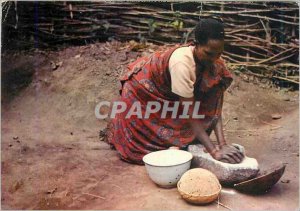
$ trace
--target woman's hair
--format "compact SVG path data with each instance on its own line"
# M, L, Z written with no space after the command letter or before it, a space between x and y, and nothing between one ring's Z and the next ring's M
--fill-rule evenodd
M215 19L209 18L207 19L201 19L197 25L196 24L195 33L195 43L200 45L204 45L207 44L208 40L211 39L220 40L224 40L225 35L223 23Z

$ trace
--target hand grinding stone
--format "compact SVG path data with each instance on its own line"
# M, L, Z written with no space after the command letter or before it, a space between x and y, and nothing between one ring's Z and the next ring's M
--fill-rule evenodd
M238 164L233 164L221 162L212 158L209 153L204 152L204 146L200 144L196 145L192 145L188 146L188 151L193 154L192 167L197 168L203 168L208 170L214 173L220 181L221 184L232 184L244 181L248 179L252 178L256 176L259 170L258 163L256 159L245 156L242 162ZM245 151L243 146L236 144L232 144L236 147L245 155Z

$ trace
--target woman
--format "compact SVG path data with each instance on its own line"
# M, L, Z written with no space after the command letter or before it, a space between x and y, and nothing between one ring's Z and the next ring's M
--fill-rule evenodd
M108 128L108 142L114 146L123 160L133 163L142 164L142 159L144 155L153 151L167 149L173 146L183 149L192 143L199 143L203 144L208 152L216 159L224 162L233 163L240 163L244 156L233 146L227 145L223 134L221 112L222 114L223 94L232 81L231 75L220 58L224 48L224 28L223 24L214 19L203 19L197 25L195 29L195 41L194 45L178 46L163 52L156 52L152 55L148 57L142 57L128 66L128 70L121 79L122 87L120 91L121 95L120 100L125 103L129 109L135 102L139 102L143 115L146 111L148 102L168 103L169 109L176 106L176 102L180 102L179 111L184 112L184 103L192 102L186 111L189 117L184 119L172 116L171 112L167 112L165 119L161 117L162 110L152 114L147 118L139 118L135 116L127 118L122 114L117 114L115 118L110 121ZM199 119L191 118L197 102L201 102L198 115L204 115L204 119ZM216 134L218 145L215 146L210 139L209 136L213 130Z

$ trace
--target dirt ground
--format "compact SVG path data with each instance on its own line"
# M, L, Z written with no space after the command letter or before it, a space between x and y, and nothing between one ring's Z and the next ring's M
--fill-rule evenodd
M163 210L180 209L225 210L227 209L214 203L204 206L197 206L186 203L180 196L176 188L164 189L157 187L148 177L144 166L132 165L119 160L116 153L106 143L99 141L99 130L105 128L106 122L95 118L94 107L100 100L112 100L117 96L118 90L117 78L126 64L143 53L134 50L144 47L133 43L109 42L111 43L97 43L79 47L71 47L55 51L34 51L2 55L2 114L1 169L2 194L1 199L2 209L115 209L156 209ZM246 155L256 158L261 166L268 166L274 162L286 163L286 171L280 181L266 194L257 196L243 194L229 188L224 188L219 201L233 210L299 210L299 112L298 105L299 91L290 92L285 89L269 88L264 84L260 84L254 79L235 76L234 82L226 94L223 115L225 125L225 134L229 143L239 143L246 147ZM146 53L150 53L161 47L151 45L142 50ZM271 119L274 114L280 115L281 119Z

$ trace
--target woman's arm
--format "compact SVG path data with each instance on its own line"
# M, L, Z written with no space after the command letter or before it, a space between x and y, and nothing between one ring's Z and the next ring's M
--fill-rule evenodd
M214 131L216 135L218 143L219 143L219 147L220 146L226 145L226 142L224 137L223 128L222 116L219 116L217 122L216 127L215 125Z
M191 102L193 102L188 111L189 118L189 122L198 140L202 141L201 142L214 159L229 163L238 163L242 160L238 158L240 157L232 154L236 153L235 149L225 147L220 149L214 145L210 138L209 137L201 123L197 119L193 119L192 116L194 108L194 98L180 98L181 103L186 101ZM219 127L221 127L217 130L221 133L222 125L219 125ZM220 135L219 137L223 136L219 134Z
M219 145L220 149L221 149L227 152L228 155L238 163L239 163L243 160L244 156L238 149L233 146L231 146L227 145L226 141L224 137L223 129L222 116L219 116L217 122L216 127L215 125L214 131L217 138L217 141Z
M206 132L201 123L195 119L192 119L192 116L194 108L194 98L180 98L180 103L187 102L193 102L191 106L190 105L188 113L189 117L189 122L198 140L201 140L201 142L205 147L207 151L211 154L214 154L217 150L216 146L213 144Z
M226 143L224 136L223 129L222 116L219 116L217 122L217 123L214 129L215 134L217 138L218 143L220 147L227 144Z

